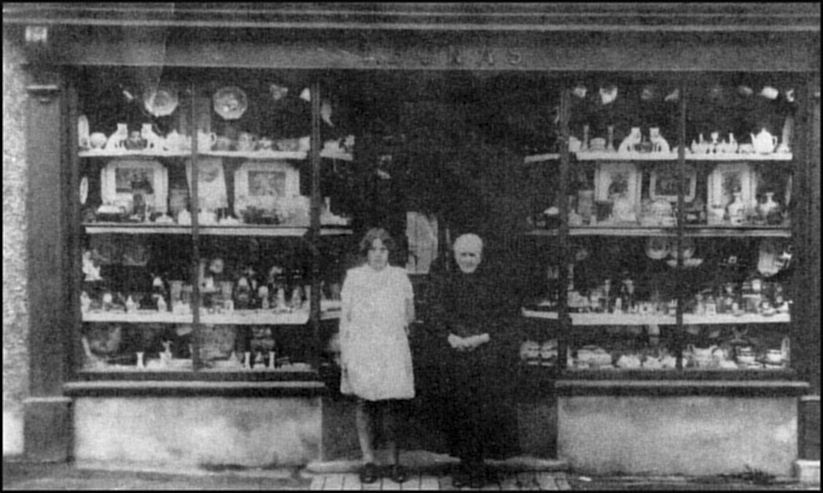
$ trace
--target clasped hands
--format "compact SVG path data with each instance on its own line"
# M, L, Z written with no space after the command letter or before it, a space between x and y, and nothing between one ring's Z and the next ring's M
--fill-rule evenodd
M447 340L452 348L461 352L472 351L483 344L489 342L490 338L487 333L465 337L461 337L450 333Z

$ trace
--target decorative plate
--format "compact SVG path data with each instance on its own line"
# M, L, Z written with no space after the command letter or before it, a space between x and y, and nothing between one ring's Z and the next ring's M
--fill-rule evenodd
M83 205L85 204L88 196L89 186L88 177L84 175L80 182L79 191L79 196L80 204Z
M658 237L650 237L647 241L645 252L648 257L655 260L659 260L665 258L669 253L670 247L667 239Z
M177 91L168 87L161 86L156 89L149 88L144 92L143 99L145 109L154 116L158 117L167 116L173 113L177 107L179 103Z
M213 106L216 113L226 120L232 120L240 118L244 113L248 106L247 96L244 91L235 86L229 86L220 89L213 94Z

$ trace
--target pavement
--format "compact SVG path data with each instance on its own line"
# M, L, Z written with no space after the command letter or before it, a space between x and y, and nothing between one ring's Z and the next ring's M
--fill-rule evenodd
M72 463L31 463L20 459L3 457L3 490L235 490L239 491L256 490L309 490L318 484L317 477L323 477L326 484L334 483L333 479L343 473L330 471L314 473L307 468L283 468L272 470L217 470L183 474L174 473L82 468ZM667 490L784 491L807 490L819 491L819 487L801 484L791 479L770 477L753 472L727 476L687 477L611 476L595 477L577 474L572 471L554 471L558 484L566 487L556 489L589 490ZM523 485L522 489L538 489L537 484ZM440 472L440 486L448 483Z

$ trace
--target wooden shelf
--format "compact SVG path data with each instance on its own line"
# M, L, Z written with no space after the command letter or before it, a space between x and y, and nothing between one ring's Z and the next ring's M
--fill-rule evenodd
M198 152L199 156L223 157L239 159L258 160L307 160L308 153L303 151L208 151L206 152ZM106 151L87 150L78 152L79 157L84 158L92 157L99 158L120 158L124 157L135 158L182 158L191 157L192 151L173 151L165 152L138 150ZM321 150L321 157L329 159L353 161L352 154Z
M236 310L232 313L217 313L213 314L205 313L201 314L200 320L201 324L227 325L306 325L309 320L309 310L303 310L291 313L275 313L271 311L253 310ZM193 314L176 314L169 312L160 312L153 310L139 310L133 314L120 311L110 312L97 311L83 312L81 321L91 323L118 323L141 324L193 324ZM340 315L340 310L321 311L320 320L331 320L338 319Z
M570 313L570 317L574 326L593 326L616 325L630 326L645 325L675 325L675 317L667 315L610 314L604 313ZM728 325L790 323L790 314L777 314L770 316L766 316L755 314L745 314L740 316L721 314L710 316L702 316L690 314L683 314L683 325L692 325L696 324L709 325L727 324ZM521 309L523 316L527 318L558 320L558 312L541 311Z
M578 161L590 161L594 160L599 161L677 161L677 153L643 153L639 152L625 153L621 153L605 151L585 151L573 153Z
M756 161L760 162L765 161L791 161L793 157L792 153L749 154L694 154L686 152L686 161L698 161L721 162L747 162Z
M643 153L637 152L625 154L621 154L616 152L598 151L596 152L575 152L575 156L578 161L676 161L678 158L677 152L667 153ZM792 153L748 154L695 154L687 151L685 157L686 161L732 162L771 161L790 161L794 158Z
M166 152L160 151L130 150L118 150L114 151L104 150L100 151L94 150L89 150L85 151L80 151L78 155L82 158L92 157L99 158L120 158L124 157L133 158L145 158L149 159L160 158L170 158L191 157L191 151L170 151Z
M287 226L235 225L230 226L200 226L199 235L220 236L248 236L271 237L303 237L309 232L309 227ZM136 235L155 234L184 234L191 235L192 227L173 224L137 223L101 223L84 223L83 226L87 234L132 234ZM335 227L321 227L320 234L324 236L351 235L353 230L347 228Z
M712 237L774 237L787 238L791 237L791 228L784 226L704 226L684 226L684 236L697 238ZM608 236L631 237L676 237L676 227L646 227L631 225L622 226L618 225L603 226L569 227L569 236ZM523 233L528 236L558 236L560 230L554 229L536 229Z

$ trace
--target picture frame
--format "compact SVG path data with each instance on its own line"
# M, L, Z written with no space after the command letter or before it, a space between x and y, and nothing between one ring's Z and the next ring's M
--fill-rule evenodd
M198 158L198 203L200 208L205 211L215 211L219 209L228 207L227 188L222 158L218 157L210 157L204 156ZM186 159L186 175L191 197L192 183L192 174L191 159Z
M641 176L636 164L629 162L619 162L607 163L599 163L595 172L595 200L599 202L611 202L613 193L624 193L626 198L630 201L632 205L639 208L641 193Z
M673 202L677 202L677 186L678 180L676 167L672 165L657 165L650 173L649 196L651 200L656 200L661 199ZM692 166L686 165L685 170L686 188L685 186L684 202L692 202L696 197L697 176L696 169Z
M278 160L256 161L245 162L234 173L235 214L240 215L249 206L271 211L276 209L278 205L289 201L293 197L300 195L300 181L299 170L287 161Z
M732 163L718 163L709 175L707 182L708 187L707 194L708 207L719 206L726 207L733 199L734 189L739 189L743 203L748 204L756 199L756 179L753 168L749 163L740 162Z
M124 204L130 210L133 204L135 194L142 194L146 204L151 206L154 212L167 213L168 185L168 172L165 166L155 160L147 159L119 158L109 162L106 166L101 169L101 198L103 203Z

